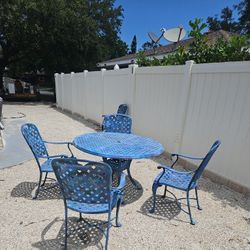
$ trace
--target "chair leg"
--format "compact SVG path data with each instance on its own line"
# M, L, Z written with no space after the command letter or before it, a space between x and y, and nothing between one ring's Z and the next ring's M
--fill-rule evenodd
M67 207L65 207L65 238L64 245L64 249L67 250L67 241L68 231L67 233L68 229L67 231L68 227L68 214Z
M111 222L111 211L109 211L108 218L107 232L106 235L105 250L108 250L108 245L109 237L109 233Z
M190 205L189 195L189 191L187 191L187 195L186 193L187 197L186 198L187 200L188 212L190 219L190 223L193 225L195 225L195 222L192 217Z
M42 172L40 172L40 175L37 190L36 188L35 194L32 198L32 199L36 199L39 193L42 179Z
M41 186L41 187L44 186L47 178L48 172L46 172L45 177Z
M129 167L127 169L128 176L133 185L135 186L137 190L140 190L141 188L135 181L131 175L130 168L130 164Z
M155 182L152 187L153 196L153 200L152 209L148 211L151 213L154 213L155 212L156 198L156 193L158 186Z
M120 206L122 201L120 197L117 203L116 212L116 227L121 227L122 226L120 222L119 221L119 212Z
M203 210L202 209L199 203L198 193L197 186L195 189L196 199L197 203L197 207L199 210Z
M83 220L82 215L83 214L79 213L79 217L78 222L79 222Z
M164 189L164 193L162 197L163 198L165 198L166 197L167 187L166 185Z

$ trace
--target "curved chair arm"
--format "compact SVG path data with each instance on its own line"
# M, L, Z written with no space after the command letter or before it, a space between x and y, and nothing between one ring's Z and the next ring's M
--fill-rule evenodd
M111 189L115 192L120 192L118 193L122 192L125 187L126 183L126 173L125 175L122 171L120 178L120 182L118 187L114 187Z
M61 142L49 141L45 141L43 140L44 143L51 144L68 144L73 145L73 143L71 142Z
M40 157L38 158L47 159L60 158L68 158L68 156L63 154L58 154L60 155L52 155Z
M178 157L191 159L196 160L202 160L205 158L201 157L194 157L189 155L183 154L173 153L172 152L171 157L176 157L174 156Z
M173 168L175 164L176 164L179 159L179 157L182 158L190 159L195 160L202 160L205 158L199 157L195 157L188 155L184 154L172 153L171 156L171 160L173 161L173 160L172 158L175 157L177 158L175 160L171 166L171 168Z
M71 156L72 157L74 157L73 153L70 147L70 145L74 145L73 144L72 142L61 142L49 141L45 141L43 140L44 143L48 144L63 145L67 145L69 152L70 150Z

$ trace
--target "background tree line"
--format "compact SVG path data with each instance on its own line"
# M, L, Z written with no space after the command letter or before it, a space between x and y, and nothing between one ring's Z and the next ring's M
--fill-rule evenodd
M6 1L1 1L0 10L0 43L1 47L0 56L0 89L3 89L2 78L6 66L9 70L9 73L13 76L19 76L26 72L32 72L43 71L52 77L55 72L60 72L81 71L84 69L95 69L97 62L125 55L128 49L127 44L122 41L119 36L123 16L122 14L123 10L121 6L114 7L115 0L51 0L10 0Z

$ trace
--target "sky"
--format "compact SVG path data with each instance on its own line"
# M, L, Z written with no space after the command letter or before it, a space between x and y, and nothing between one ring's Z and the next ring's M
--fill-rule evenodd
M238 4L241 0L116 0L115 6L120 5L124 8L123 13L124 17L120 35L121 39L127 43L130 49L133 36L136 35L137 39L137 49L140 49L143 43L150 40L148 37L147 33L151 31L159 36L161 34L160 29L164 27L164 28L168 29L177 27L181 25L188 31L190 29L188 24L189 20L193 20L196 18L202 18L205 22L208 16L215 16L216 14L220 15L221 10L225 7L229 7L232 8L234 4ZM159 42L163 45L167 44L167 41L163 39Z

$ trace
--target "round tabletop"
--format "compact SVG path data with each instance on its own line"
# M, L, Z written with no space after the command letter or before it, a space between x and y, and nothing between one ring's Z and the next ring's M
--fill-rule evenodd
M104 132L98 132L94 133L90 133L81 135L74 138L73 143L75 147L84 152L95 155L107 158L128 159L135 159L148 158L159 155L164 151L162 144L150 138L140 136L133 134L118 133Z

